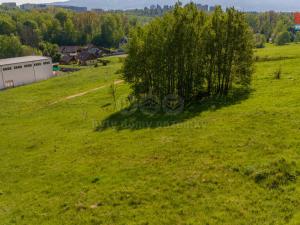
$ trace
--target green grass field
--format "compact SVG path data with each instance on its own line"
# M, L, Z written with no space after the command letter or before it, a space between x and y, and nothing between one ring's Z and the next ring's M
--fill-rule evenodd
M106 67L86 68L78 72L30 85L0 92L0 224L45 225L72 224L76 225L95 224L134 224L141 225L152 224L247 225L300 225L300 49L300 45L288 45L281 47L270 46L255 53L261 60L257 63L250 93L205 102L201 105L190 106L186 112L175 117L148 117L137 114L125 115L116 111L109 87L115 80L119 80L121 76L115 73L122 67L117 57ZM123 99L131 92L127 84L117 84L117 99ZM278 80L274 79L274 73L280 66L282 70L282 78ZM66 99L66 97L94 89L99 88L82 96ZM94 129L104 121L109 125L102 129Z

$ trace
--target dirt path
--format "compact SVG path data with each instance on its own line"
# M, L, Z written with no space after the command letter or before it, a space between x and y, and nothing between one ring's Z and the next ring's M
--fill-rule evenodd
M97 91L104 88L108 87L108 85L104 85L102 86L88 90L84 92L82 92L69 96L63 98L59 100L52 103L50 103L50 105L54 105L63 101L69 100L72 99L83 96L90 93ZM124 82L123 80L118 80L113 83L116 85L120 84Z

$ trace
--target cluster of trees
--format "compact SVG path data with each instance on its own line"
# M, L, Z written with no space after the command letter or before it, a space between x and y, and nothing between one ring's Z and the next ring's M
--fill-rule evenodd
M19 39L17 37L13 36L6 36L0 35L0 58L4 58L18 56L22 55L23 52L22 47L22 46Z
M0 35L0 59L3 58L7 58L20 56L35 55L40 55L43 53L39 49L33 48L29 46L26 45L22 45L21 41L20 41L19 37L12 35Z
M300 38L300 34L294 31L293 28L294 22L294 18L292 13L281 13L270 11L271 12L255 13L246 13L246 19L248 23L251 27L255 35L256 47L260 48L264 47L265 43L268 42L274 43L278 45L282 45L291 42L296 41L294 42L299 42Z
M34 49L36 51L45 51L45 46L47 46L47 52L51 54L57 49L57 46L68 45L84 45L92 43L109 48L118 46L120 39L128 34L131 27L135 26L138 20L134 17L129 17L122 13L95 13L91 12L77 13L61 9L53 8L45 10L34 10L30 11L12 10L8 10L0 11L0 39L5 42L9 39L18 43L11 49L6 49L0 53L1 57L17 56L24 54L21 49L25 47Z
M167 13L162 17L154 20L146 26L137 28L132 32L130 41L128 45L128 51L129 55L125 61L124 70L124 79L131 84L136 96L149 93L153 94L163 101L164 97L170 94L176 95L182 97L187 101L191 100L198 95L226 95L234 85L249 85L251 80L251 76L253 69L253 35L249 28L243 14L233 9L229 9L224 13L220 7L217 7L214 13L210 15L198 10L195 4L191 3L183 7L177 4L172 12Z

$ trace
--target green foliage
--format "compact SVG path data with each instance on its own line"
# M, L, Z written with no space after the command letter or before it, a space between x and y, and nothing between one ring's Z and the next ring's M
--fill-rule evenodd
M61 43L63 43L67 45L74 45L76 42L76 31L75 26L71 19L67 19L65 23L64 22L63 30L60 35L61 35Z
M258 48L263 48L265 47L266 39L264 35L260 34L255 34L254 38L255 40L255 47Z
M198 10L194 4L190 4L184 7L177 5L173 11L160 18L156 19L146 26L142 28L135 29L132 33L128 48L128 56L126 60L124 69L125 73L124 77L126 81L130 83L136 95L151 93L162 99L169 94L178 95L189 101L204 91L211 95L226 95L233 85L240 84L247 86L251 79L253 58L252 43L252 36L242 14L232 9L228 9L226 13L222 12L221 8L217 8L215 12L210 16Z
M127 35L131 27L136 26L137 22L134 18L130 18L122 13L92 13L94 12L77 13L61 9L50 8L46 10L34 10L30 11L10 10L0 11L0 35L8 35L13 34L19 37L22 44L36 48L43 42L47 42L59 45L85 45L90 44L94 39L94 43L98 45L108 47L108 48L117 47L121 38Z
M4 15L0 17L0 35L8 35L12 34L16 32L16 26L14 22L10 17L6 16L4 16Z
M22 46L20 41L18 37L14 36L10 36L0 35L0 58L8 58L17 56L21 56L23 51L22 50Z
M297 32L295 36L294 42L300 42L300 32Z
M103 22L101 26L101 34L100 34L94 38L93 42L94 44L106 47L117 47L119 42L121 39L125 34L123 28L122 30L121 22L122 22L120 17L113 15L110 14L105 17Z
M276 39L275 40L275 44L278 45L284 45L291 42L291 36L289 32L288 31L284 31L284 32L279 33Z
M57 19L60 23L62 27L64 26L67 21L69 16L68 15L65 11L61 11L59 12L55 15L55 19Z
M30 46L22 45L22 56L38 55L42 55L42 52L38 49L34 48Z
M61 56L59 52L59 48L58 45L49 43L47 42L41 42L39 45L39 49L41 50L43 55L46 56L51 57L53 62L59 62Z
M276 40L277 37L283 32L289 31L287 30L293 25L291 24L286 24L284 20L280 20L277 22L272 34L272 38Z
M19 38L15 36L11 35L12 36L0 35L0 59L5 58L17 57L21 56L36 55L40 55L43 53L39 51L39 50L26 45L22 45Z
M293 14L289 13L286 13L270 11L269 12L255 13L246 13L246 19L248 23L252 29L254 33L259 33L264 35L266 40L272 42L276 39L279 34L279 33L287 31L292 27L294 23L293 20Z
M26 20L18 29L18 33L19 33L22 44L28 45L32 47L38 47L38 45L41 40L41 33L37 23L35 21L31 20Z
M247 22L252 29L254 33L259 33L261 31L261 27L259 26L261 26L260 22L259 17L257 14L249 13L248 12L245 16Z

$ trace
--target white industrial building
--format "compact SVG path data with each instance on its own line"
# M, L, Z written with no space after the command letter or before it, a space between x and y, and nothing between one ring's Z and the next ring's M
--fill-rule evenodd
M21 57L4 59L0 59L0 89L8 88L10 87L14 87L27 84L50 78L53 74L52 62L51 58L40 56L28 56L24 57Z

